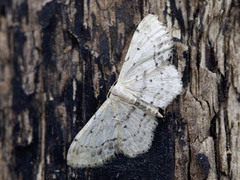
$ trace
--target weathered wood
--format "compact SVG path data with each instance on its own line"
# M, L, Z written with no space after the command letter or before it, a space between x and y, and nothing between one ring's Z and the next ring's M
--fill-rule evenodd
M214 0L200 1L160 1L156 0L142 1L102 1L98 0L81 1L65 0L67 1L8 0L0 2L0 156L0 179L120 179L240 179L240 59L240 5L238 0L232 0L218 1ZM180 96L168 107L165 113L165 121L160 121L155 134L153 145L149 152L132 159L120 155L102 167L90 169L72 169L66 165L66 153L72 139L105 100L108 90L117 78L133 33L136 27L143 17L150 12L158 15L160 20L166 24L174 38L174 55L171 61L178 69L181 74L184 85L184 89Z

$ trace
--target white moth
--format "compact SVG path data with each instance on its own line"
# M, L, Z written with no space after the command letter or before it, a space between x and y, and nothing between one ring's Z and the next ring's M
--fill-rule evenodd
M101 165L111 158L117 153L122 153L129 157L134 157L149 150L151 146L155 129L158 123L156 117L162 117L157 108L165 109L169 104L182 90L182 84L181 79L175 67L167 61L172 53L172 40L166 28L158 20L157 16L149 14L142 21L139 25L134 34L132 40L116 85L111 87L109 97L77 135L74 139L68 151L67 158L68 165L75 167L92 167Z

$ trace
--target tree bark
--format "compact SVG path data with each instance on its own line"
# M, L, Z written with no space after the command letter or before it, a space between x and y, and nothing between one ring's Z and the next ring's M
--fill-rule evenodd
M235 180L240 179L240 40L240 3L236 0L219 1L215 0L197 1L138 0L134 1L121 0L117 1L87 0L89 1L65 0L54 1L48 0L2 0L0 4L0 156L0 179L6 180L17 179L149 179L231 179ZM120 154L114 159L101 167L88 169L74 169L66 165L66 154L71 142L74 137L106 99L107 92L118 76L133 33L142 18L151 12L159 16L159 20L165 23L173 37L174 43L174 54L171 62L176 66L182 77L184 88L182 92L166 110L164 120L159 122L151 149L146 153L135 158L128 158Z

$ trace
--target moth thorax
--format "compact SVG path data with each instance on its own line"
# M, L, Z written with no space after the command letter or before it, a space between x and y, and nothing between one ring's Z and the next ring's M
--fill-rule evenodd
M110 93L115 96L127 103L134 105L134 104L137 100L137 98L133 95L122 85L118 82L115 86L110 89Z

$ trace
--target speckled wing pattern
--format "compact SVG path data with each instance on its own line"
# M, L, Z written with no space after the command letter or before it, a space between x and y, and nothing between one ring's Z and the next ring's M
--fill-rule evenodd
M69 149L67 158L68 164L73 167L91 167L101 165L111 158L115 156L115 154L121 152L130 157L134 157L138 154L145 152L151 147L151 143L153 138L153 132L157 124L156 118L153 117L144 112L140 109L134 106L128 104L121 101L117 98L110 96L92 117L88 122L77 135L74 139Z
M133 36L132 41L125 59L118 81L121 81L122 85L131 92L137 97L144 101L162 109L166 108L169 103L180 93L182 89L182 85L180 77L175 67L167 62L172 54L172 47L173 45L171 37L168 32L165 26L160 22L158 21L158 17L150 14L143 19L136 30Z
M175 67L171 65L166 61L170 58L172 51L172 40L167 30L158 20L157 16L149 14L140 23L134 34L127 54L121 70L117 84L125 91L130 93L136 100L139 104L133 103L128 103L132 101L125 101L119 96L110 95L109 97L77 135L74 139L68 151L67 158L68 165L75 167L92 167L102 165L109 159L113 157L118 153L122 153L130 157L134 157L149 150L151 146L155 129L157 125L156 117L147 109L166 108L169 104L182 90L182 84L181 79Z
M117 143L117 132L116 130L118 122L115 119L114 113L116 103L108 98L104 103L81 130L74 139L68 151L67 160L68 165L75 167L87 167L94 166L102 164L107 160L114 156L114 153L116 153Z
M148 151L151 146L154 134L153 134L156 127L158 123L156 118L143 111L143 110L137 107L124 102L118 101L118 119L121 119L119 125L118 130L118 150L125 155L131 157L136 157L137 155Z

